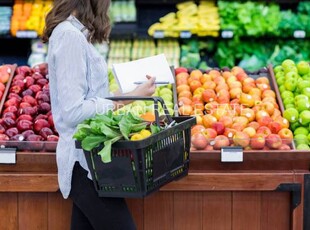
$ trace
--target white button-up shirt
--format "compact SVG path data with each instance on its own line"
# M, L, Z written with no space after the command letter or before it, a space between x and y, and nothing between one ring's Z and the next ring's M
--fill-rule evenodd
M105 61L95 49L93 45L87 41L86 37L88 33L83 24L71 15L67 20L60 23L54 30L49 40L48 55L48 65L51 102L52 110L55 126L59 134L59 141L57 145L56 155L58 171L58 180L60 188L64 198L68 198L71 188L71 180L73 167L76 161L85 169L89 171L83 151L75 148L75 141L72 136L76 131L77 125L86 119L95 116L96 113L103 113L112 108L113 104L111 100L103 99L109 95L109 85L107 73L107 66Z

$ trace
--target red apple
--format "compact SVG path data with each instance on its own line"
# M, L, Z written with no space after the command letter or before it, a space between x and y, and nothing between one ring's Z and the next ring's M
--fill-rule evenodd
M278 134L282 140L283 145L284 144L287 144L288 145L292 143L293 139L294 135L293 137L293 133L290 129L286 128L282 128L278 133Z
M266 144L269 148L273 149L277 149L282 145L282 141L280 136L277 134L271 134L267 136L266 139Z
M218 150L222 148L223 147L229 146L230 143L228 137L227 137L223 135L218 135L216 138L215 136L213 148L216 150Z
M225 129L225 125L221 122L216 122L212 124L211 127L212 128L216 131L218 135L222 135L224 133Z
M265 145L265 136L262 134L255 134L252 138L250 142L250 147L251 145L252 149L263 149Z

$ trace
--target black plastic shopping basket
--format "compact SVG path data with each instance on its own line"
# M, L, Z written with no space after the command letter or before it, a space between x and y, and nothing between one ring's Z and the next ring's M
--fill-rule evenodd
M90 172L91 172L94 184L99 196L104 197L123 197L142 198L154 192L167 183L185 176L188 174L189 164L190 138L191 127L196 123L196 117L171 117L161 97L114 97L108 99L115 100L154 100L156 122L159 126L158 102L160 102L165 112L168 123L176 122L176 124L160 132L140 141L129 141L125 140L119 141L113 144L111 153L112 161L109 163L103 163L100 156L97 154L103 147L102 145L90 151L84 151ZM77 142L77 147L81 148L80 142Z

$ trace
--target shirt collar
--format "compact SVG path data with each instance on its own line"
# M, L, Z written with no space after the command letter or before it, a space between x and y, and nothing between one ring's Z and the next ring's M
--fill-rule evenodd
M75 17L75 16L71 15L66 19L71 22L73 26L74 26L83 33L85 37L87 37L89 33L88 29Z

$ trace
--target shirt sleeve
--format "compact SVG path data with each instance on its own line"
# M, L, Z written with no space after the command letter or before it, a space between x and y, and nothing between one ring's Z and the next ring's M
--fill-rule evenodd
M58 41L58 43L53 51L54 53L55 69L57 81L57 100L58 100L63 119L68 125L75 126L85 120L93 116L97 113L104 113L113 108L113 102L103 98L97 97L86 99L86 96L89 89L87 78L87 56L84 38L78 32L72 31L66 31L60 36L62 36Z

